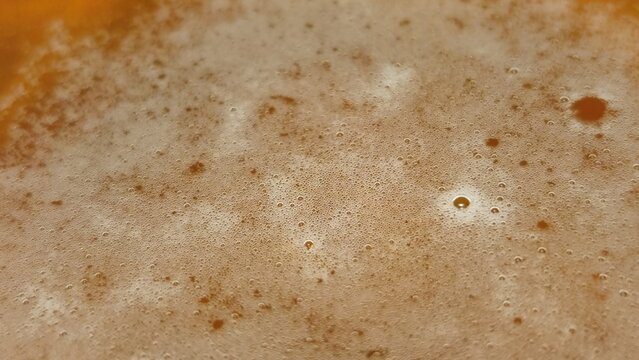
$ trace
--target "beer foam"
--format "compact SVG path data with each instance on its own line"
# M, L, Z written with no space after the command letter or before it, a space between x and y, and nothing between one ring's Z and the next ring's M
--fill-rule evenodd
M623 358L637 346L637 297L635 243L639 221L637 210L638 49L634 45L638 17L627 2L587 1L541 1L533 4L433 1L339 1L335 2L255 1L176 2L158 1L132 12L128 5L79 6L59 15L51 5L25 17L24 23L55 21L53 31L17 37L31 41L38 48L14 58L19 66L1 103L0 201L5 205L1 215L2 347L10 358L86 358L193 358L260 359L369 358L515 358L520 357ZM88 13L105 15L90 24Z

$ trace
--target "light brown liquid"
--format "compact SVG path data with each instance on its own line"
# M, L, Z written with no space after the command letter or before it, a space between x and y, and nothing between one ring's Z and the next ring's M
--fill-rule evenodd
M626 359L639 353L639 101L639 8L635 1L312 1L28 1L0 2L0 287L0 356L12 359L529 359Z

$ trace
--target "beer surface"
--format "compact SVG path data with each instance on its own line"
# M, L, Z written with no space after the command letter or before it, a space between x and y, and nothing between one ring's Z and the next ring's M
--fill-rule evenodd
M635 1L365 0L61 1L9 1L0 2L0 358L20 359L630 359L639 352L639 4Z

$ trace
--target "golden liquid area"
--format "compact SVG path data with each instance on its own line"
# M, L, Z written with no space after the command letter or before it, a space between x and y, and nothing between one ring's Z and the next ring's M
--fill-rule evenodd
M12 116L11 111L14 107L9 105L3 108L1 100L14 91L21 85L26 88L26 93L18 104L28 103L29 93L38 88L45 91L55 84L55 74L47 74L50 63L58 57L50 53L39 60L31 67L24 69L25 64L33 59L34 52L39 48L46 45L50 34L50 28L54 22L62 22L65 30L72 40L89 35L95 35L101 31L108 34L108 39L102 44L107 48L117 46L117 39L130 29L133 17L138 13L148 11L154 4L155 0L142 0L138 1L118 0L105 1L65 0L58 1L46 0L9 0L0 2L0 146L7 135L7 127ZM35 75L35 79L28 82L26 74Z
M632 16L639 17L639 2L635 0L578 0L579 6L586 7L590 5L603 5L612 6L614 9L613 13L619 16Z

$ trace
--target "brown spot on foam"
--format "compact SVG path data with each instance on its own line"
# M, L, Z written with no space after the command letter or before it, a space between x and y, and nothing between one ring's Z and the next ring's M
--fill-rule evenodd
M380 348L376 349L369 350L366 352L366 356L367 358L380 357L384 357L388 354L388 350L383 348Z
M373 59L369 53L361 49L357 49L351 56L351 59L357 63L365 67L369 67L373 63Z
M586 96L574 102L571 106L571 108L577 118L581 121L585 123L596 123L601 120L604 116L606 112L607 108L607 102L597 97L591 96Z
M88 265L85 270L85 276L80 282L83 287L86 299L89 301L101 300L105 294L110 283L107 276L103 272L94 270L92 265Z
M411 24L411 20L407 18L404 19L403 19L399 22L399 26L407 26Z
M198 174L204 172L205 168L205 166L202 162L198 161L196 161L196 162L190 165L188 169L189 174L193 175Z
M520 317L516 317L513 319L513 323L517 325L521 325L523 323L523 319Z
M544 230L549 229L550 225L549 223L544 220L539 220L536 225L538 229Z
M500 142L499 139L495 138L488 138L485 142L486 146L492 147L496 147L498 146Z
M299 63L295 62L290 68L284 71L284 74L288 77L292 79L298 80L302 78L303 74L302 73L302 69Z
M224 325L224 320L219 319L215 319L213 320L209 320L210 325L213 330L217 330L221 329Z
M259 107L257 112L260 119L264 119L273 114L276 112L276 108L268 103L264 103Z
M283 102L288 105L297 105L298 103L298 101L294 98L289 96L279 95L274 95L269 97L274 100L279 100Z
M456 17L452 17L448 19L460 30L462 30L465 28L465 24L460 18Z
M50 204L57 206L61 206L63 203L63 201L61 200L55 200L50 202L52 203Z

